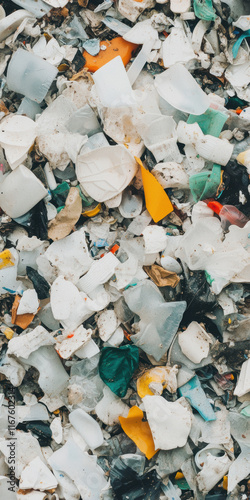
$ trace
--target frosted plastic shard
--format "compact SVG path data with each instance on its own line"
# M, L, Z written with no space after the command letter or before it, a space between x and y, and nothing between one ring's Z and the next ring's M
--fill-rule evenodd
M238 381L236 387L234 391L234 395L237 395L238 397L242 396L247 393L250 392L250 359L249 359L243 363Z
M186 330L178 333L178 341L184 355L188 357L192 362L196 363L200 363L202 359L206 358L209 353L209 345L212 341L211 337L207 333L197 322L192 321Z
M130 338L136 345L159 361L168 349L178 328L180 322L186 307L186 301L166 303L158 289L151 281L144 280L135 287L127 289L124 293L124 297L130 309L135 313L140 316L141 320L138 325L139 327L139 332Z
M186 68L180 64L176 64L164 72L156 76L155 81L155 86L160 96L174 107L184 112L196 115L204 113L209 108L209 100L206 94L201 89L195 80Z
M103 392L103 397L100 402L96 406L95 411L98 418L107 425L114 425L115 423L119 423L119 416L127 417L129 411L129 407L124 403L122 402L120 398L115 395L106 385Z
M33 144L35 140L37 132L36 125L33 120L27 117L18 115L9 115L1 122L0 127L0 145L4 148L5 152L6 158L12 169L15 169L25 159L30 148Z
M83 155L79 155L76 164L76 169L77 177L83 189L86 190L89 195L97 201L102 202L107 200L117 195L123 191L131 181L136 173L138 167L136 162L132 155L127 150L124 146L116 145L117 146L102 147L96 150L90 152Z
M33 488L43 491L51 489L56 488L58 483L55 477L49 469L41 460L38 456L30 462L25 468L22 472L20 480L20 488L25 490Z
M88 415L85 411L81 409L77 409L69 414L69 419L71 423L87 443L91 449L95 449L103 444L103 435L99 426L95 419Z
M173 402L169 402L160 396L144 396L143 401L145 406L147 417L152 433L156 449L161 448L159 449L170 450L179 447L185 446L191 427L191 417L190 412L177 401Z
M49 12L51 8L48 4L41 0L36 0L34 3L34 0L14 0L14 3L25 9L26 9L33 14L38 18L42 17Z
M115 313L114 310L108 310L101 312L97 320L97 324L100 338L105 342L108 340L115 331L118 325L118 321Z
M39 103L44 99L53 81L57 74L58 70L53 66L39 57L29 52L22 49L17 49L12 58L8 67L7 76L7 84L10 90L22 94L30 99Z
M24 365L33 366L39 371L40 375L38 379L38 383L44 392L49 395L58 395L65 387L68 381L68 376L61 362L59 357L53 347L49 346L44 346L39 348L35 351L31 353L27 359L21 357L20 360Z
M118 56L107 63L99 69L92 75L95 83L97 93L103 106L108 107L130 106L135 104L135 99L133 95L132 88L127 74L120 56Z
M92 263L91 267L87 273L80 279L78 283L78 287L84 292L88 294L92 292L96 288L100 285L106 283L111 277L114 273L116 268L121 262L109 251L104 257Z
M27 168L23 165L21 165L5 177L1 185L0 194L0 203L2 210L6 212L11 218L17 218L25 214L47 195L47 191L40 180Z
M95 459L82 451L78 445L70 438L65 445L51 455L48 461L51 467L57 471L63 472L71 478L77 487L80 493L83 498L88 498L88 500L100 500L101 490L107 486L107 482L105 478L104 473L100 467L95 463Z
M29 289L31 290L27 290L24 292L19 304L17 311L17 315L20 315L29 313L36 314L38 310L39 306L39 303L37 294L35 290L33 289Z
M32 18L32 15L28 11L21 9L23 10L18 10L7 16L2 18L2 20L0 16L0 43L12 34L16 29L21 24L24 19L28 18Z
M192 48L191 42L186 35L184 29L181 27L173 27L170 34L164 41L162 46L164 67L167 68L177 63L186 63L193 59L197 57Z
M61 358L66 359L70 358L73 354L83 347L90 339L92 333L91 329L87 330L81 325L73 332L66 332L65 334L55 337L57 341L56 349Z

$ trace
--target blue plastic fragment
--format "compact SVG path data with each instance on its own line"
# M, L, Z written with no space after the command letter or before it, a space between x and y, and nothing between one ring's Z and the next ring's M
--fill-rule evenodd
M209 402L197 376L195 376L185 384L179 388L180 395L188 399L192 407L196 409L200 414L205 421L211 421L216 420L216 415L212 408L211 404Z
M236 58L240 47L242 42L245 38L250 37L250 30L247 30L239 37L233 46L232 50L233 58Z

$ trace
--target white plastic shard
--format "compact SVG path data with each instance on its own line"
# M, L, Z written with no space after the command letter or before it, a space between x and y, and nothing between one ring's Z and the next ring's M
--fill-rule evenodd
M129 79L120 56L113 59L104 65L93 74L93 78L95 83L97 93L101 102L104 107L111 107L130 106L135 104L135 100Z
M62 8L69 2L66 0L42 0L51 7L56 8Z
M61 417L59 416L60 417L55 417L52 421L50 425L50 428L52 432L52 439L58 444L60 444L62 442L63 438L63 430L62 426Z
M94 356L99 352L100 352L99 348L92 338L90 338L82 347L75 352L75 354L77 357L81 359L90 358Z
M87 191L88 194L98 202L103 202L121 193L131 181L137 172L138 166L134 158L123 145L102 147L82 155L80 154L77 159L76 168L77 177L83 189Z
M200 490L203 494L207 494L218 482L227 472L231 463L231 460L225 452L222 456L215 456L209 453L208 453L202 469L197 476L197 484Z
M153 254L161 251L166 248L167 241L167 237L165 229L163 227L156 225L151 225L147 227L142 232L145 244L145 253L148 254Z
M205 112L209 106L209 101L208 96L204 93L188 70L182 65L178 63L172 66L162 73L156 76L155 81L155 87L161 97L174 107L184 112L199 115Z
M178 341L182 351L184 355L190 359L194 363L200 363L202 359L206 358L208 356L212 340L210 336L200 324L194 321L189 324L186 330L178 333Z
M225 166L229 161L233 153L234 145L229 142L230 141L220 139L216 137L210 135L206 135L202 138L197 140L195 147L198 154L207 160L220 165Z
M3 18L0 17L0 43L12 34L18 27L22 22L24 19L33 17L31 13L26 10L22 9L20 9Z
M55 350L53 346L42 346L35 351L30 354L28 358L20 358L20 361L26 366L32 366L36 368L39 372L38 383L43 391L44 392L49 395L58 395L66 386L69 378L67 373L62 364L58 355Z
M170 0L170 8L172 12L180 14L184 13L188 11L189 11L191 4L191 0ZM160 1L159 3L161 3Z
M155 4L155 0L143 0L139 2L134 2L134 0L119 0L118 6L118 10L120 14L130 21L135 22L141 13L146 9L152 8Z
M163 162L156 164L152 171L152 173L159 182L164 189L168 188L185 189L189 189L189 178L185 170L183 165L173 161L169 161L167 162Z
M36 0L35 2L32 0L14 0L14 3L30 12L36 16L34 17L40 18L42 17L50 11L51 7L42 0Z
M23 470L21 474L20 481L20 488L25 490L30 489L40 490L43 491L51 489L56 488L58 483L55 477L49 469L41 460L39 457L34 458Z
M234 395L240 397L250 392L250 357L248 360L243 363L241 369L240 373L235 390L234 391Z
M58 277L51 286L51 307L53 315L62 325L65 328L74 330L79 326L97 310L92 300L87 297L84 293L79 291L75 285L71 282L66 280L61 276Z
M61 240L53 242L42 257L37 259L38 269L43 266L44 260L53 266L56 275L60 275L71 281L75 284L79 280L80 276L88 271L93 261L89 254L86 240L84 227L79 230L74 232ZM72 253L72 248L74 248L74 253Z
M250 451L249 449L241 452L240 454L229 467L228 476L228 493L232 492L237 485L250 474Z
M186 63L192 60L198 58L194 52L190 41L185 33L183 26L176 23L176 27L173 27L170 34L164 41L162 45L163 61L165 69L177 63Z
M105 385L103 393L103 397L100 402L96 404L95 411L96 415L101 421L107 425L113 425L119 423L119 416L127 417L129 411L129 407L106 386Z
M101 312L97 319L97 325L99 333L100 338L105 342L108 341L111 336L115 331L118 326L118 319L113 309L108 309L106 310Z
M26 157L29 150L35 140L37 133L36 125L34 121L25 116L10 114L0 122L0 145L4 148L5 152L6 158L12 169L14 169L19 166Z
M85 412L83 409L76 409L69 414L69 421L84 439L91 449L94 449L102 445L104 440L102 432L100 427L96 420Z
M52 345L56 343L51 333L49 333L46 329L41 326L37 326L35 329L25 334L20 335L11 339L8 344L8 355L13 355L17 357L28 358L31 353L41 347L45 345Z
M191 429L191 414L178 400L174 402L169 402L160 396L144 396L143 401L145 406L147 417L154 441L155 447L157 449L170 450L175 448L182 447L186 444L189 433Z
M120 263L120 262L115 256L112 252L109 252L100 259L93 262L88 272L81 278L77 284L80 290L88 294L92 292L98 286L107 282L111 278L114 273L116 268Z
M86 330L81 324L76 330L68 332L62 335L58 335L55 339L57 340L56 349L61 358L66 359L70 357L85 345L91 337L92 331L91 329Z
M26 313L36 314L38 310L39 306L39 302L37 294L35 290L36 289L28 289L30 290L25 290L21 298L17 311L17 315L28 314Z
M60 471L67 474L72 479L79 491L82 497L91 500L100 500L101 496L101 490L107 486L107 483L103 471L96 463L95 457L89 455L81 450L81 448L71 439L69 439L64 446L52 454L48 461L50 466L57 471Z
M19 430L16 432L16 436L17 440L16 443L17 457L16 455L17 466L15 472L16 477L20 478L22 472L27 465L34 459L38 458L45 463L45 460L42 453L41 448L39 444L37 439L29 432L24 432ZM0 451L4 454L6 463L8 463L9 451L9 440L1 438L0 441Z
M162 160L169 161L175 161L180 162L182 159L182 155L181 155L177 145L177 141L176 124L172 117L166 116L161 116L156 119L150 122L148 126L145 129L145 124L139 126L139 130L142 137L145 145L153 154L157 162Z
M21 165L12 172L6 176L1 184L0 195L0 204L3 211L13 218L17 218L25 214L47 195L47 191L42 183L28 168L23 165Z

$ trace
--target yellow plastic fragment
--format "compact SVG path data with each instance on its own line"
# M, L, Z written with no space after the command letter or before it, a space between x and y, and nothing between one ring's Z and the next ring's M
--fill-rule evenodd
M228 476L224 476L223 478L223 482L222 485L224 490L227 490L228 488Z
M146 371L137 381L137 389L138 395L139 395L141 399L147 395L154 395L154 393L150 390L149 385L152 383L158 383L162 384L164 390L167 386L167 372L166 367L156 367Z
M140 165L144 190L145 197L146 207L151 216L156 223L161 220L174 210L171 202L168 196L161 185L153 175L148 171L144 167L140 159L135 156L136 161Z
M90 208L92 209L87 209L83 212L82 213L83 216L89 217L93 217L99 213L101 209L101 203L99 203L94 209Z
M11 340L14 334L14 332L11 328L7 327L3 332L7 339L10 340Z
M155 455L158 450L155 450L154 442L150 428L148 422L143 422L143 411L139 408L137 406L133 406L129 411L127 418L119 416L119 420L123 430L130 439L135 443L142 453L146 455L147 459L151 459Z
M184 474L181 472L177 472L175 476L175 479L178 480L179 479L183 479L184 478Z
M8 268L9 267L14 266L13 257L10 250L8 249L6 249L0 253L0 269Z

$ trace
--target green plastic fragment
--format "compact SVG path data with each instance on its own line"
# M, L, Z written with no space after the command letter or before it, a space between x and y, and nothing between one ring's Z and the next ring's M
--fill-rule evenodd
M179 479L175 479L175 484L183 491L190 490L190 487L185 478L177 478Z
M212 0L194 0L194 3L193 1L195 15L200 19L207 21L213 21L215 20L217 16L215 10L214 11Z
M79 192L80 196L82 200L82 205L86 207L91 206L95 200L93 198L89 197L88 198L84 196L84 195L81 190L80 186L78 186L80 185L76 186Z
M243 409L240 413L243 415L247 417L250 417L250 405L249 405L244 408Z
M209 198L214 197L215 194L220 183L221 175L221 167L214 163L212 171L204 171L194 175L190 176L189 180L189 184L191 192L195 201L195 202Z
M188 124L192 124L197 122L200 127L202 131L205 135L211 135L215 137L219 137L223 127L228 118L226 114L220 111L212 109L213 108L208 108L206 112L200 115L189 115L187 122Z
M133 345L126 345L118 348L114 347L104 347L102 350L99 363L99 373L102 380L117 396L121 397L125 396L131 379L135 371L138 367L139 361L139 350L137 346Z

